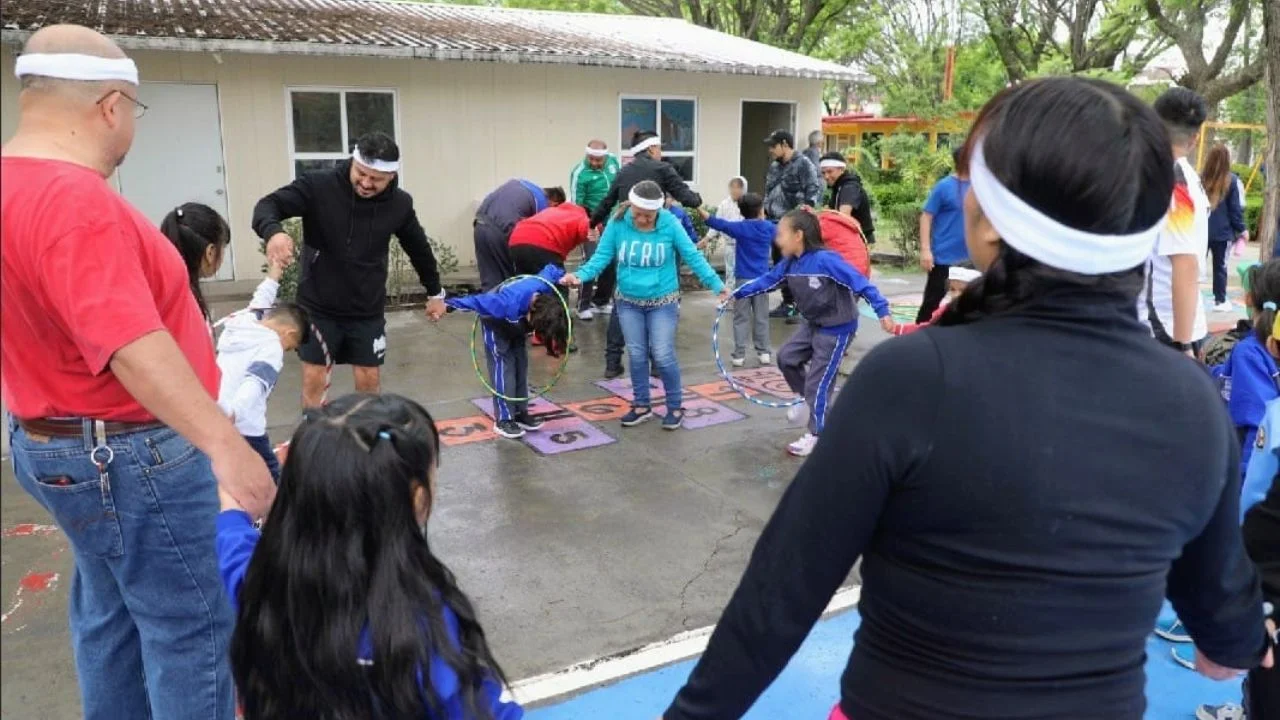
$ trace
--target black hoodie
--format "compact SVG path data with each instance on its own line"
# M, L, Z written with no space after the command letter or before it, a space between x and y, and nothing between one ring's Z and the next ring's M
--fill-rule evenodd
M398 177L381 193L368 199L357 196L350 180L350 159L331 169L302 174L290 184L262 198L253 209L252 227L263 240L283 231L283 220L301 217L305 244L302 254L298 301L304 308L326 317L358 319L381 317L385 311L390 237L395 234L429 295L436 295L442 290L436 260L414 210L412 197L398 187Z
M665 192L685 207L696 208L702 205L702 198L689 187L671 164L661 160L655 160L646 153L642 153L634 158L631 162L621 168L614 180L605 198L597 207L591 218L591 225L595 227L603 225L618 204L627 200L631 189L641 181L650 180L656 182Z

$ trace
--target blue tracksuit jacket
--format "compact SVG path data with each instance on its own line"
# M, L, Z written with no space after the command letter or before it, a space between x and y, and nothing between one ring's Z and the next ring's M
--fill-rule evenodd
M734 277L740 280L751 280L766 274L770 266L773 241L776 235L777 223L766 219L751 219L731 221L712 216L706 221L709 227L734 239L736 244Z
M485 318L516 323L522 322L528 314L530 305L536 295L553 292L553 288L546 283L533 278L525 278L485 293L446 298L446 304L456 309L474 312ZM548 264L537 274L554 285L565 275L564 269Z
M861 297L871 304L878 317L884 318L890 314L889 304L874 285L834 251L824 249L806 252L798 257L785 259L774 266L769 272L737 289L734 298L744 298L768 292L786 281L793 294L797 310L819 332L836 335L856 332L858 319L856 298Z

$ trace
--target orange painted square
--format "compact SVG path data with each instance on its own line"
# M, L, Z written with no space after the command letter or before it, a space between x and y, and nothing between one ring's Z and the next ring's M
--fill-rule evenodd
M720 381L690 386L686 390L704 398L715 401L728 401L742 398L741 394L736 391L725 381ZM743 390L748 396L755 396L759 392L743 386Z
M481 415L472 416L442 420L437 420L436 423L441 441L448 446L455 446L495 439L497 436L493 429L493 423L487 416Z
M596 422L620 419L629 411L631 406L629 400L615 396L608 396L592 400L572 403L561 403L563 408L586 420Z

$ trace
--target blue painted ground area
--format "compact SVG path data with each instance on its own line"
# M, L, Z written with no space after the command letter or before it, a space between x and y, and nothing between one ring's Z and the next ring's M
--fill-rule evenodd
M859 617L854 610L820 622L785 671L745 717L749 720L775 720L779 718L825 720L838 695L838 681L845 664ZM580 696L558 705L539 709L527 714L528 720L582 720L586 718L609 718L613 720L656 720L693 668L693 660L649 672ZM1146 720L1186 720L1194 717L1195 708L1201 703L1239 702L1240 683L1215 683L1175 664L1170 655L1171 645L1154 637L1149 641L1147 666L1149 707Z

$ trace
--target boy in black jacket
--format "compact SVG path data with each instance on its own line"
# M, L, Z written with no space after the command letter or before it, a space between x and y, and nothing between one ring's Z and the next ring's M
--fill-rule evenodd
M262 198L255 207L251 225L267 243L267 257L292 261L293 239L282 229L284 220L300 216L305 240L297 298L327 346L334 364L352 364L356 391L376 393L380 387L380 369L386 354L385 309L389 246L392 235L398 239L428 293L427 314L434 321L446 312L437 264L415 212L411 195L398 187L399 148L387 134L373 131L358 140L351 159L340 162L335 168L299 175L292 183ZM326 357L316 333L297 351L303 363L303 406L316 408L322 401L326 376Z

